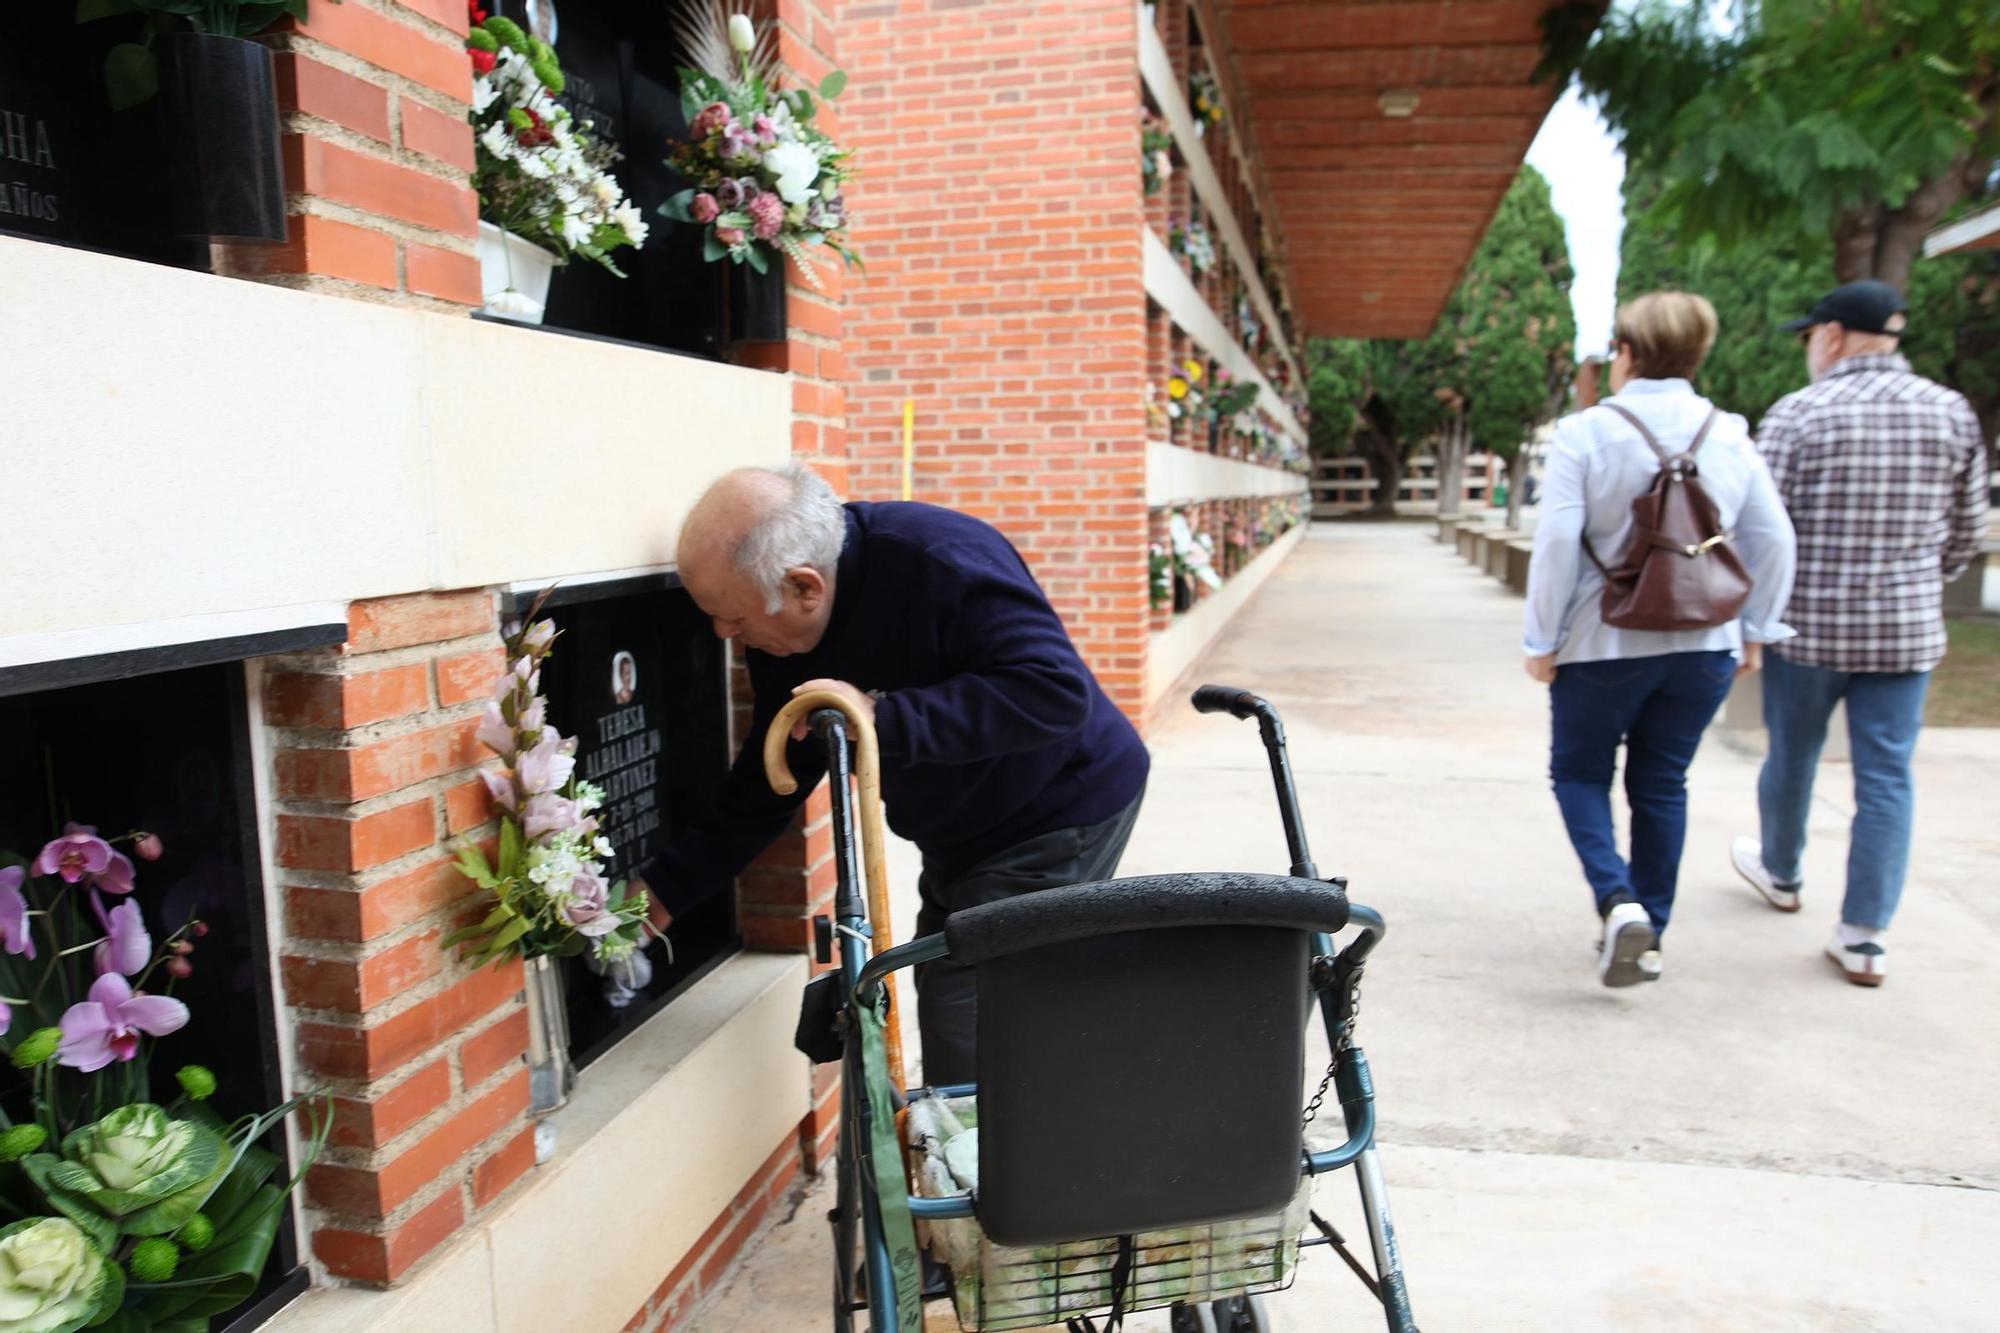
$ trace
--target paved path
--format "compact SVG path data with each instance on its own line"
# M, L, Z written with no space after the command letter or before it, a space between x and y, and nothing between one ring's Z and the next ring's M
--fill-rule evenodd
M2000 731L1928 732L1920 755L1918 844L1910 889L1891 941L1896 972L1879 992L1846 986L1819 952L1835 913L1849 807L1844 768L1824 772L1807 863L1807 910L1792 918L1768 911L1727 869L1726 845L1753 817L1757 758L1743 739L1712 735L1693 771L1688 849L1664 981L1632 991L1604 991L1590 976L1594 917L1545 783L1546 700L1518 669L1519 601L1430 541L1428 524L1320 525L1211 653L1202 675L1260 690L1285 710L1317 860L1392 926L1371 975L1361 1034L1376 1069L1383 1149L1417 1312L1427 1330L1984 1330L2000 1327L2000 992L2000 823ZM1176 710L1153 731L1157 775L1124 870L1282 868L1286 859L1255 733L1248 725ZM823 1199L810 1197L694 1323L699 1331L825 1329ZM1286 1333L1378 1327L1354 1279L1322 1251L1270 1309ZM1350 1183L1336 1176L1320 1192L1344 1230L1358 1230Z

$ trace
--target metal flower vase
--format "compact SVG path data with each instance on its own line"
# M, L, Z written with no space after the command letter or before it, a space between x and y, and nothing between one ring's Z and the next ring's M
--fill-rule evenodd
M567 1104L577 1076L569 1055L569 1036L561 960L547 955L524 960L524 969L529 1028L528 1060L530 1069L531 1115L547 1115Z

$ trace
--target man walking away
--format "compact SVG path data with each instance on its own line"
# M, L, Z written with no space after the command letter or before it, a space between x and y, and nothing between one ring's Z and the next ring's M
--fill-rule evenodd
M1799 334L1814 384L1779 401L1763 419L1758 442L1796 529L1799 559L1787 620L1798 636L1775 647L1764 676L1764 712L1770 747L1758 784L1762 839L1738 838L1731 849L1735 868L1775 909L1792 913L1800 908L1802 854L1815 771L1833 708L1846 702L1855 803L1843 913L1826 951L1855 985L1879 986L1887 971L1883 937L1903 893L1914 813L1911 765L1930 673L1946 653L1941 584L1963 572L1978 554L1987 514L1987 458L1976 415L1962 395L1916 375L1896 349L1907 320L1901 294L1882 282L1857 282L1839 287L1786 329Z

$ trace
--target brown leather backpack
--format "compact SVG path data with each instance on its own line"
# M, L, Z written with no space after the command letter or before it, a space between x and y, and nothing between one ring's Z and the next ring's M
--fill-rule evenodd
M1619 628L1660 631L1695 630L1721 626L1738 617L1754 583L1722 528L1717 507L1700 482L1695 456L1719 413L1713 408L1684 453L1670 456L1636 415L1612 402L1603 405L1625 417L1659 458L1660 469L1649 489L1632 502L1633 533L1616 567L1606 567L1584 539L1583 549L1605 578L1600 612L1605 623Z

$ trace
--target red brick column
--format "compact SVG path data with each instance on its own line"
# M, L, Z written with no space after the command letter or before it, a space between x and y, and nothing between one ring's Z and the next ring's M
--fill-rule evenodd
M276 850L285 908L281 972L305 1079L338 1094L336 1125L327 1156L307 1179L313 1251L336 1277L390 1283L489 1205L534 1163L526 1068L527 1025L518 964L472 971L439 947L475 891L451 864L457 844L493 835L488 798L473 770L489 757L472 735L503 664L493 595L483 590L355 603L345 646L281 660L264 682L263 710L275 764Z
M282 247L218 247L217 270L274 284L451 312L481 303L475 245L478 203L469 183L475 151L468 116L472 74L462 46L468 19L464 0L311 0L306 24L286 20L267 41L275 48L290 236Z

